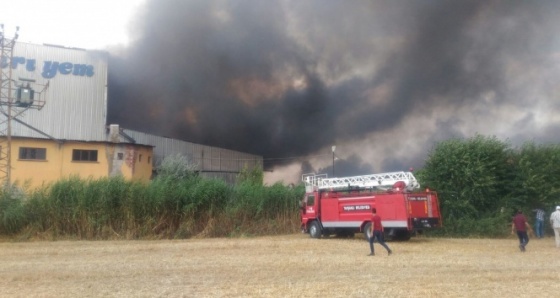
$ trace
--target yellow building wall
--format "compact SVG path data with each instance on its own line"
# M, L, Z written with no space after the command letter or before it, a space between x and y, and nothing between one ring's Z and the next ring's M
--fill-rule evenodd
M32 187L35 187L54 182L61 179L77 176L84 179L91 178L95 179L105 177L121 176L128 180L149 181L152 174L152 166L153 148L149 146L117 143L98 143L67 141L60 143L51 140L18 138L12 139L11 152L11 182ZM19 159L20 148L46 148L46 160ZM73 152L75 150L97 150L97 161L73 161ZM1 145L6 146L6 142Z
M108 162L109 176L123 175L124 178L143 181L148 181L151 179L152 171L152 165L153 147L139 146L127 144L120 144L106 143L106 158Z

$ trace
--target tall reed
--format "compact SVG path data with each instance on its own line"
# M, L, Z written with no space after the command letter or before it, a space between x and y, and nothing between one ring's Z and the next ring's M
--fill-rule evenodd
M216 179L204 179L195 175L190 175L178 179L169 176L159 177L147 184L139 182L129 181L119 177L94 179L81 179L77 177L71 177L26 193L3 190L0 193L0 234L9 235L26 233L30 238L36 235L45 235L50 239L62 238L95 239L124 238L128 239L151 238L185 238L198 236L209 237L217 236L256 235L293 231L298 228L297 202L303 194L303 188L292 188L277 184L270 186L252 183L243 183L233 186Z

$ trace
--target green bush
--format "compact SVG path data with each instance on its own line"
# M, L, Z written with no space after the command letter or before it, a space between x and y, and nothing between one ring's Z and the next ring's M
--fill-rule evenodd
M511 231L511 216L504 213L498 213L495 215L488 215L477 218L472 218L468 217L462 218L452 218L444 221L443 229L429 231L428 235L434 236L457 237L481 237L500 238L508 236Z
M0 233L5 234L14 234L21 230L27 222L27 219L24 208L23 194L15 187L8 188L4 188L0 190Z

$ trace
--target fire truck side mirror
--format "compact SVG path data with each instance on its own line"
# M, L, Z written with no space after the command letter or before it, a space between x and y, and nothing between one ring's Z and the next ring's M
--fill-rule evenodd
M305 214L306 214L306 208L305 204L306 205L304 201L299 201L299 207L302 213Z

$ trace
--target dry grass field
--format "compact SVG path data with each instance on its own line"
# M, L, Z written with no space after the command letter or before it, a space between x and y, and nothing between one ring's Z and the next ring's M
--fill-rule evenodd
M368 257L369 250L367 242L361 239L310 239L307 235L295 234L285 236L246 238L197 239L170 241L80 241L0 242L0 296L5 297L369 297L373 296L384 297L560 297L560 250L554 247L554 239L531 240L525 253L520 252L514 239L455 239L415 238L408 242L388 242L395 254L390 256L377 244L375 257Z

